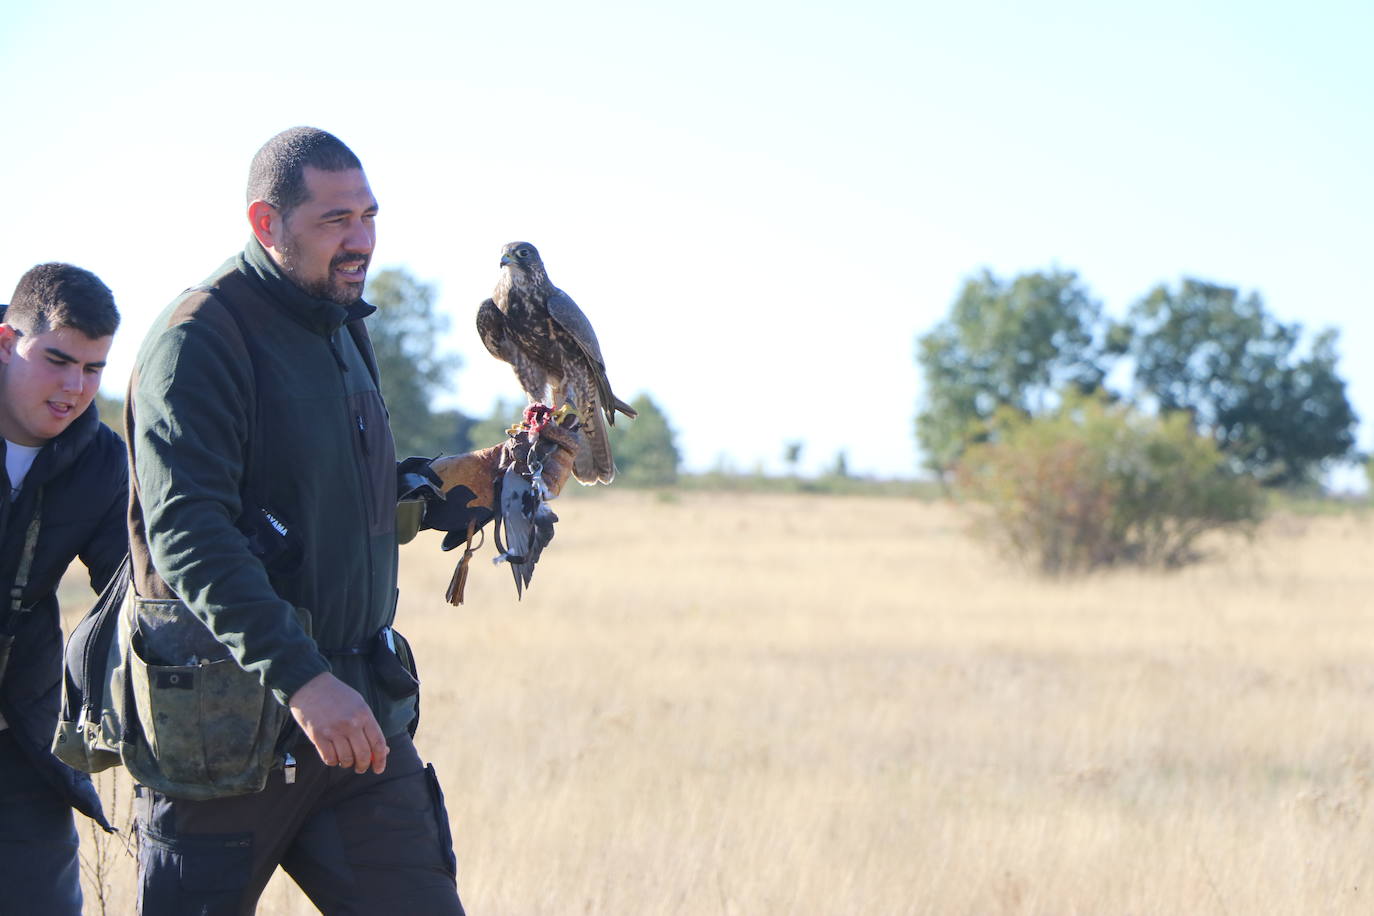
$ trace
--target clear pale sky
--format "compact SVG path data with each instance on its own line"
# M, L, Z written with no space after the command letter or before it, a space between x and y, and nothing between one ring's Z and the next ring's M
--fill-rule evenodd
M496 282L501 245L517 238L539 245L553 280L575 298L596 326L614 388L626 399L647 390L673 421L689 468L782 469L783 442L804 439L803 468L822 469L843 449L853 472L907 477L919 466L911 421L920 395L913 340L945 315L964 278L985 265L1004 275L1055 265L1076 270L1114 315L1157 284L1194 276L1259 291L1279 319L1341 328L1342 370L1361 418L1360 447L1370 448L1374 405L1374 305L1367 281L1374 232L1374 3L1282 4L1200 2L894 3L443 3L19 3L0 11L0 92L7 129L0 150L8 215L0 232L0 302L30 265L60 259L92 269L111 286L125 316L104 384L122 390L139 341L158 310L244 245L248 237L243 190L250 156L273 132L302 123L334 131L360 155L381 206L374 270L399 265L436 286L464 364L448 402L484 415L497 396L519 397L513 374L486 355L471 326L475 308Z

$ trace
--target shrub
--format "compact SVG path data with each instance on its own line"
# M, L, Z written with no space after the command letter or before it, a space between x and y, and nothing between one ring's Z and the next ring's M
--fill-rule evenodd
M1176 566L1194 557L1196 540L1207 531L1228 528L1250 531L1263 515L1263 497L1255 481L1231 473L1214 443L1194 433L1183 413L1160 418L1142 415L1124 406L1105 403L1100 397L1075 397L1053 413L1033 418L1008 412L997 419L992 440L970 448L958 466L957 483L961 494L989 507L987 533L1012 554L1053 575L1127 563L1148 566Z

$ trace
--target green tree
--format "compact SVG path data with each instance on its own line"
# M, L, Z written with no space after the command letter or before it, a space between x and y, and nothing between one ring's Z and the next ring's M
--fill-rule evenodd
M785 462L789 469L789 475L794 477L798 476L799 466L805 443L801 440L792 440L784 443L783 457Z
M457 409L448 409L439 411L431 411L432 427L439 450L445 454L456 454L468 451L476 447L471 437L471 432L478 420Z
M526 404L524 400L512 400L498 399L488 415L472 424L468 431L469 449L479 449L499 444L507 438L507 430L521 422Z
M631 421L621 416L611 429L610 440L618 471L617 480L633 486L667 486L676 483L680 461L680 455L672 428L666 415L648 394L640 394L630 402L638 412L638 417Z
M436 414L431 406L436 395L451 390L451 377L461 363L456 355L440 351L438 341L449 325L447 317L435 311L435 287L419 281L404 269L390 268L379 271L368 283L366 300L379 309L369 320L369 331L377 359L398 456L432 454L460 449L459 424L451 412Z
M849 477L847 454L845 450L841 449L837 453L834 461L828 473L831 478L845 479Z
M1116 337L1129 342L1138 393L1156 402L1160 412L1186 412L1198 430L1207 436L1240 468L1266 485L1293 485L1311 481L1327 462L1352 455L1357 418L1347 398L1345 382L1337 373L1337 332L1331 328L1318 334L1305 354L1299 353L1302 325L1281 323L1268 313L1258 293L1242 297L1236 289L1186 278L1176 290L1160 284L1131 308L1127 324L1115 330Z
M1091 391L1101 386L1111 356L1102 337L1101 307L1074 272L1057 270L1025 273L1006 283L987 270L966 281L947 318L918 340L916 357L924 380L924 400L916 419L916 435L931 468L944 475L972 443L986 440L994 413L1008 408L1025 416L1052 407L1063 390Z

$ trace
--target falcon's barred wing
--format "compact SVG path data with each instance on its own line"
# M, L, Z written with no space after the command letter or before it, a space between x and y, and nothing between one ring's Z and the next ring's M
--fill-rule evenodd
M555 287L545 303L549 314L573 339L601 373L605 372L604 362L596 335L589 321L570 296Z
M513 347L507 337L505 317L492 299L488 298L479 307L476 320L476 324L479 336L487 349L495 358L508 362L512 362Z

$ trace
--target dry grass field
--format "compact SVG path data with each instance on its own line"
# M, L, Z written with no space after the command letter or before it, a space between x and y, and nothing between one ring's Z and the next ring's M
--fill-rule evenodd
M466 607L448 608L441 597L454 561L428 539L404 549L402 629L418 648L425 703L417 743L444 779L467 908L475 914L1289 914L1374 913L1374 522L1359 515L1270 521L1254 542L1216 542L1205 562L1172 574L1114 573L1071 582L1044 582L1005 566L968 538L964 517L948 505L857 498L692 494L669 498L619 491L562 500L560 530L524 602L517 603L508 573L477 556ZM261 902L264 915L314 912L292 884L278 877ZM132 862L116 854L107 912L129 912ZM99 912L94 888L88 887L88 912Z

